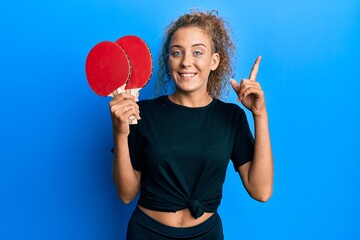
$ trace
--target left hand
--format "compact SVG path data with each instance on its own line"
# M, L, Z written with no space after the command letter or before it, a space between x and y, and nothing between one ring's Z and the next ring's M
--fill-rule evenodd
M257 75L261 59L260 55L256 60L250 73L249 79L242 79L240 85L233 79L229 80L232 86L238 97L238 101L240 101L245 107L251 111L254 116L259 116L266 113L266 108L265 104L264 93L261 88L259 83L256 80Z

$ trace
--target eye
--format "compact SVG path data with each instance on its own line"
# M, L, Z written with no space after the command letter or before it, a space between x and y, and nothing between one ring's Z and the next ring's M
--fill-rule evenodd
M200 51L195 51L192 53L196 56L200 56L204 54Z
M181 51L173 51L172 53L171 51L171 56L174 57L179 57L183 55Z

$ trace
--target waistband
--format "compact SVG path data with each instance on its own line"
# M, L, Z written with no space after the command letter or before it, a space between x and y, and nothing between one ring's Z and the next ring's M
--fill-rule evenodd
M219 223L220 217L216 211L210 218L203 222L195 226L191 227L178 228L165 225L157 221L146 214L137 207L136 208L133 213L134 220L140 224L144 227L149 229L153 231L168 237L181 238L186 238L195 237L203 234L213 229L215 225Z

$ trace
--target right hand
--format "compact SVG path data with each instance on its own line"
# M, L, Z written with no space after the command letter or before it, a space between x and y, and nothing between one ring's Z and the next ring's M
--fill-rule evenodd
M129 129L130 117L134 117L139 120L140 118L139 111L139 107L136 102L136 98L129 93L125 92L120 94L114 93L114 98L110 101L109 105L111 114L112 123L114 136L124 135L128 136L130 131Z

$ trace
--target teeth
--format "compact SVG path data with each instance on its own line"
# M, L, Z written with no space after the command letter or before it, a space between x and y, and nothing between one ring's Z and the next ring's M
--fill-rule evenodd
M189 73L191 74L179 74L183 77L192 77L196 75L193 73Z

